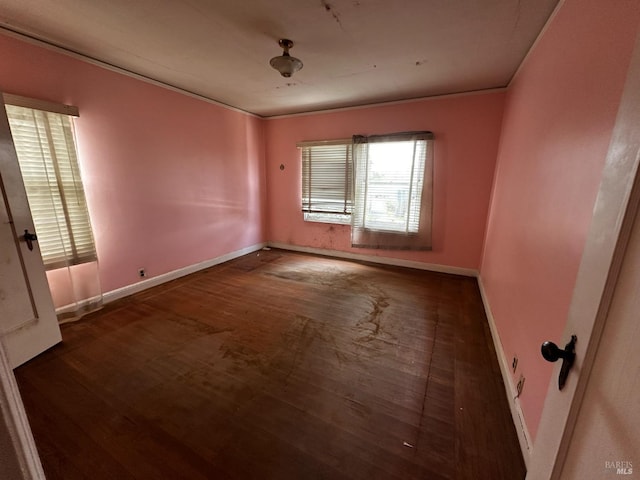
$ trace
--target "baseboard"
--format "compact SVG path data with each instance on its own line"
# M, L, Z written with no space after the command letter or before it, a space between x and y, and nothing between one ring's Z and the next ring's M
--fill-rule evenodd
M517 392L511 373L511 366L502 346L502 344L482 281L482 277L478 276L478 283L483 303L499 364L512 417L516 430L525 464L528 469L531 455L532 441L524 417L519 399L516 398Z
M301 246L277 242L268 242L269 247L300 252L353 260L375 263L394 266L405 267L442 273L452 274L470 277L478 277L478 271L473 269L441 265L408 260L347 252L342 251Z
M144 280L137 283L103 293L103 302L108 303L170 281L225 262L259 250L267 246L280 249L348 259L424 270L473 277L479 276L477 270L458 267L447 266L393 258L353 253L334 250L300 246L276 242L267 242L253 245L224 255ZM67 308L61 306L58 313L65 312Z
M153 277L147 279L131 285L107 292L103 294L103 302L107 303L142 291L202 270L228 261L259 250L268 245L265 243L260 243L245 248L222 255L218 257L185 267Z

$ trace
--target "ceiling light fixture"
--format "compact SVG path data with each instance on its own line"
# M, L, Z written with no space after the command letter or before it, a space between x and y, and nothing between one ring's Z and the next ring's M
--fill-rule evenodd
M270 60L270 64L274 69L278 70L283 77L291 77L292 75L303 67L302 61L297 58L290 56L289 49L293 47L293 42L288 39L280 39L278 43L283 50L283 55L274 57Z

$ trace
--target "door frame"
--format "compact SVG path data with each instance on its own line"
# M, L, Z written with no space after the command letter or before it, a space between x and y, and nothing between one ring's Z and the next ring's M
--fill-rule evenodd
M592 219L578 273L562 341L568 340L575 331L576 325L580 326L581 334L576 345L576 364L562 393L557 390L557 377L560 366L556 366L548 390L527 476L527 480L559 480L565 462L579 413L612 301L636 214L640 204L640 83L640 32L636 40L605 164Z
M8 437L15 448L10 452L2 452L2 462L0 462L0 476L7 479L10 475L14 476L16 471L21 471L21 480L45 480L45 476L29 424L26 413L13 372L9 364L5 349L4 342L0 339L0 412L2 416L0 420L0 435Z

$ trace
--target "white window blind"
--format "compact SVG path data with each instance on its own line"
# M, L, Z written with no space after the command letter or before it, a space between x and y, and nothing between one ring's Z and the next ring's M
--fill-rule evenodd
M326 219L337 215L350 215L352 210L352 176L353 168L351 139L322 142L304 142L297 144L302 151L302 212L324 215Z
M6 105L10 126L43 260L47 270L97 260L91 226L78 164L71 117L66 115L10 105Z

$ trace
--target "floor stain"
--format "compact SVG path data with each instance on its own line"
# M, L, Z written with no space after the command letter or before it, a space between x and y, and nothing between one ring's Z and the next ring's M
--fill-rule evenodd
M310 268L308 264L304 267L297 266L286 270L274 270L264 273L282 280L294 282L298 284L322 285L331 288L328 298L338 296L345 292L354 293L370 305L360 318L356 318L355 325L356 343L369 342L376 340L383 340L387 343L393 343L396 339L392 332L393 328L393 319L388 318L387 309L391 303L392 297L387 290L371 282L365 274L343 271L335 267L328 267L321 264ZM336 345L336 357L344 364L345 357L340 355L339 350ZM315 333L325 341L331 341L326 336L322 338L322 333Z

